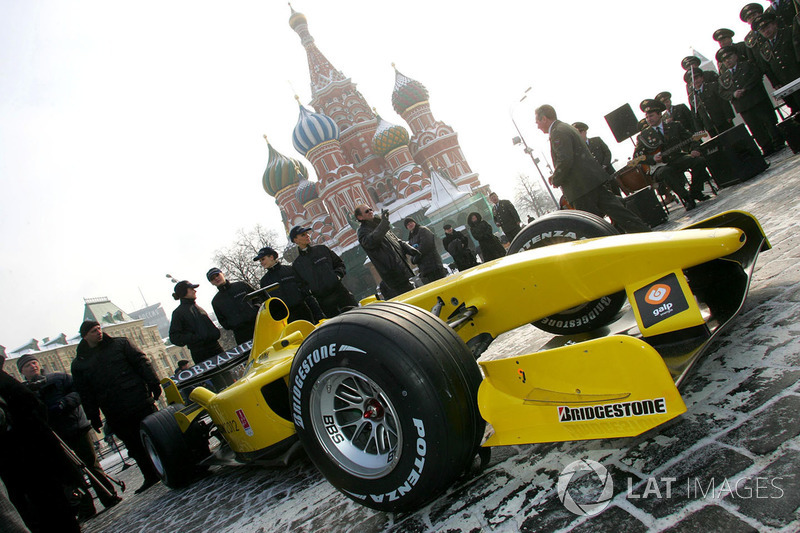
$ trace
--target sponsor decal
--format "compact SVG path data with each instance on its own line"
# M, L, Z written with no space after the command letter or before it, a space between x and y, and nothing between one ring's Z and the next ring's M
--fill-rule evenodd
M242 409L237 409L236 414L247 436L253 436L254 432L250 425L248 420Z
M681 288L677 277L673 272L666 276L634 292L634 299L640 314L642 325L647 329L689 308L689 304Z
M175 377L175 382L180 382L216 369L222 365L234 359L249 353L252 348L252 341L248 341L237 346L230 350L220 353L213 357L180 372Z
M625 418L667 413L665 398L652 399L584 406L580 407L558 406L557 410L559 422L571 422L610 419Z

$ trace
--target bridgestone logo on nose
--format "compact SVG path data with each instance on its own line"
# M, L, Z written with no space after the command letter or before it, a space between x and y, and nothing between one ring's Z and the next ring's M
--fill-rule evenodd
M557 409L559 422L572 422L632 417L659 414L665 414L667 411L665 402L665 398L656 398L637 401L580 407L558 406Z

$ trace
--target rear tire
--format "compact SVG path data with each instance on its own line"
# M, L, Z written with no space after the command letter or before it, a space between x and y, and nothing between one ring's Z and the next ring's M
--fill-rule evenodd
M151 414L142 421L140 429L140 436L144 446L162 482L172 489L184 487L191 483L202 469L197 463L209 455L208 441L205 433L198 420L194 421L186 433L182 432L174 416L174 412L180 409L177 405L171 405L166 408Z
M309 456L332 485L357 502L377 510L395 512L415 510L440 494L470 467L483 435L485 424L478 411L477 391L482 377L469 349L450 327L429 312L406 304L385 301L358 308L324 323L308 336L296 354L290 376L293 418L299 439Z
M582 211L569 210L547 214L524 227L514 239L509 247L507 255L564 242L614 235L620 233L604 219L593 214ZM626 293L622 291L611 295L596 299L536 321L531 324L547 332L559 335L568 335L586 332L605 326L612 321L626 301Z

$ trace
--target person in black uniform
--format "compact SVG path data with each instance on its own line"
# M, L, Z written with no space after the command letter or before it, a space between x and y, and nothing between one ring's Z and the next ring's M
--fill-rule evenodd
M517 211L511 201L507 200L500 200L498 194L493 192L489 195L489 199L492 204L492 213L494 222L504 233L509 243L511 242L521 229L521 220Z
M290 230L289 239L298 246L299 254L293 263L292 267L305 286L315 297L327 318L332 318L358 305L353 295L341 282L346 274L346 265L339 256L325 245L321 244L311 245L310 228L299 226L295 226Z
M253 260L258 261L267 271L260 280L260 287L263 288L274 283L279 283L279 287L271 294L280 299L286 304L289 310L288 321L303 320L313 323L317 322L325 317L317 301L308 289L304 285L291 266L281 264L277 251L268 246L259 250Z
M720 48L716 55L716 59L726 65L726 70L720 74L719 81L721 96L732 103L734 108L742 117L765 156L769 156L784 147L784 141L777 127L777 117L762 82L762 75L753 65L746 61L739 61L738 55L734 49L730 47Z
M200 286L184 280L177 283L174 289L173 298L180 301L179 305L173 312L169 332L170 341L177 346L186 346L190 351L193 360L196 364L209 359L224 351L219 343L220 333L205 311L196 304L196 289Z
M753 20L753 29L759 32L763 38L755 49L756 54L764 73L770 81L774 88L778 89L800 77L800 62L796 55L792 40L792 32L790 27L779 26L776 15L767 11ZM791 108L792 114L800 111L800 96L797 92L783 97L784 102Z
M684 104L677 104L673 105L671 100L672 94L666 90L656 95L655 100L659 101L664 105L665 109L663 118L666 123L674 121L679 123L689 132L696 132L699 128L695 121L694 116L688 107Z
M706 131L712 136L716 136L733 126L734 113L730 103L720 95L720 89L717 76L704 71L698 68L691 68L684 74L684 80L691 91L689 100L693 110ZM705 81L708 76L713 81Z
M747 45L743 42L734 43L733 41L734 31L727 28L720 28L713 33L712 37L718 44L720 48L727 46L733 46L741 57L747 57Z
M207 272L207 279L219 290L212 300L212 307L216 316L223 328L230 330L234 333L236 343L241 344L253 338L256 319L258 309L245 299L246 295L256 290L249 283L242 281L231 282L227 280L223 272L218 268L214 267Z
M646 156L645 164L655 168L653 175L656 181L665 183L681 198L687 211L695 208L695 202L708 199L702 192L705 182L710 180L705 160L697 149L700 144L678 121L666 123L662 121L662 114L665 108L662 102L652 99L641 101L640 109L644 112L648 127L638 135L634 156ZM685 187L685 170L691 171L692 179L688 193Z
M545 104L535 109L535 118L537 126L542 132L549 135L554 172L550 178L551 185L561 188L567 201L578 210L586 211L601 217L608 215L614 224L626 232L650 232L650 227L635 214L624 206L619 198L609 191L604 185L610 177L594 158L575 128L557 119L556 111L552 106Z
M606 143L599 137L588 138L588 124L581 122L576 122L571 125L578 131L581 138L587 145L592 155L596 160L611 177L615 172L612 162L612 155L610 150ZM606 182L606 187L617 196L621 196L621 191L615 179L613 178Z

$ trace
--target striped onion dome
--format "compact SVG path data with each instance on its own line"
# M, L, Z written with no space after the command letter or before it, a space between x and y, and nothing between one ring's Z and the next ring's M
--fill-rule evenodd
M379 117L379 124L373 137L372 142L373 151L378 155L384 156L395 149L408 144L410 139L408 131L401 126L392 124Z
M394 89L392 95L392 105L396 112L400 115L413 105L422 102L427 101L429 96L426 87L419 82L409 78L402 74L395 68L396 75Z
M304 205L309 202L318 198L317 184L306 179L300 182L296 191L296 198L301 205Z
M304 106L300 105L300 114L292 136L293 145L298 152L305 156L311 149L327 141L338 139L339 133L338 125L329 117L320 113L314 113L306 109Z
M303 180L307 180L308 174L307 170L301 162L285 156L274 149L267 140L269 153L267 166L263 175L262 184L266 192L271 196L275 197L279 191L291 185L299 183Z

